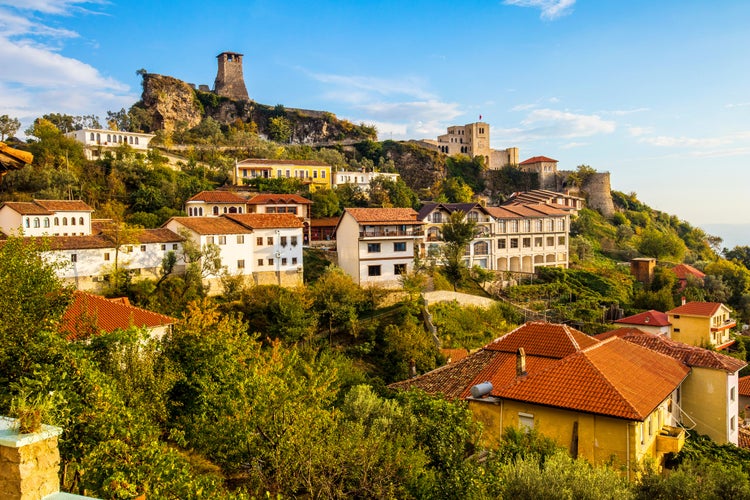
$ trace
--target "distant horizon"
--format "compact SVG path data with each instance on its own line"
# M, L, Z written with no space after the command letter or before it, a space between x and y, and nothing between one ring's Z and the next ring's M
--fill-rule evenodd
M721 237L723 241L721 246L730 250L737 246L750 246L750 223L742 223L738 224L726 223L717 223L713 224L703 224L698 226L709 235Z

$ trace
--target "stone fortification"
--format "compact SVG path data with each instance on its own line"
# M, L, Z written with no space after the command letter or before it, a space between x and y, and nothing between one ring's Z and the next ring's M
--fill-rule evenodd
M244 79L242 62L243 54L232 52L223 52L217 56L218 65L217 74L214 85L214 92L220 96L235 100L249 100L249 98Z
M578 191L579 196L586 198L586 207L597 210L606 217L612 217L615 212L614 204L611 193L610 172L597 172L587 176L583 184ZM575 188L572 188L572 183L569 177L576 172L568 171L557 171L557 184L555 190L561 192L566 189L570 189L572 195Z

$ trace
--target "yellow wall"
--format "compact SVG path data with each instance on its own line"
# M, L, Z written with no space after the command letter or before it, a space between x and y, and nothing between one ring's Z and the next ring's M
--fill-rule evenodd
M682 424L689 429L695 425L695 430L702 434L706 434L719 444L728 443L727 414L727 373L721 370L693 367L690 376L682 383L681 406L686 415L682 415Z
M672 325L672 339L686 344L699 346L703 345L707 345L711 343L710 334L710 322L709 318L705 318L681 315L678 319L673 315L669 315L669 320Z
M646 457L653 457L657 463L661 461L663 454L656 452L656 438L662 425L672 425L671 414L667 411L668 400L664 401L644 422L637 422L513 401L485 401L469 400L469 406L476 419L483 424L484 432L483 436L484 444L490 446L497 445L500 441L503 429L508 427L519 428L519 413L533 415L534 428L542 434L551 438L574 455L573 442L574 423L578 422L578 438L577 455L594 464L611 463L616 467L626 470L629 464L631 471ZM647 425L651 419L651 434ZM643 444L641 444L641 432L643 432Z

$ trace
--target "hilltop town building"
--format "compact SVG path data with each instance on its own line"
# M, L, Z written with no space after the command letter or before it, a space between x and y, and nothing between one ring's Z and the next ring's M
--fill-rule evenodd
M83 236L92 234L91 215L94 210L81 200L35 200L31 202L4 202L0 208L0 231L7 235L42 236Z
M331 188L332 182L331 167L325 163L309 160L285 160L263 159L246 159L236 163L235 174L235 183L240 186L248 180L256 178L272 179L277 178L288 178L297 179L308 185L311 192L321 188Z
M540 189L552 190L556 190L557 166L558 161L544 156L536 156L523 161L518 165L521 170L525 172L536 173L538 176Z
M423 146L443 153L449 156L460 154L466 155L471 157L480 156L484 157L486 166L491 170L497 170L506 165L518 165L518 148L513 147L502 150L498 150L490 148L490 127L488 123L480 121L463 125L456 125L448 127L446 134L438 136L437 140L425 139L416 142Z
M223 52L216 56L218 61L218 67L217 74L214 85L214 92L220 96L229 98L235 100L249 100L249 98L244 79L242 61L243 55L235 52Z
M84 154L88 160L94 160L100 158L104 151L114 149L123 145L127 145L137 151L147 152L150 141L156 136L152 134L108 130L102 129L83 129L65 133L66 136L72 138L84 145Z

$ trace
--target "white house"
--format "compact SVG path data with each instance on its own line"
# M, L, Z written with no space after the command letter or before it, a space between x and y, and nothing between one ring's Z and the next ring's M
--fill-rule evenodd
M247 200L241 196L231 191L218 191L203 191L188 199L185 204L185 212L190 216L217 216L229 213L236 213L241 214L247 212L246 204Z
M632 327L648 333L652 333L656 335L663 335L669 337L671 324L666 313L661 312L654 310L650 310L620 319L613 322L623 328Z
M7 235L42 236L84 236L92 234L91 223L91 214L95 210L81 200L35 200L31 202L4 202L0 208L0 230Z
M339 186L345 184L353 184L360 188L364 192L369 192L370 188L370 184L373 179L379 178L383 178L390 181L395 182L401 177L398 173L375 172L338 171L334 175L334 186Z
M396 287L400 285L400 276L413 270L415 251L419 251L419 245L422 240L424 223L418 219L418 213L410 208L346 208L336 227L336 244L339 266L360 285L377 285L387 287Z
M151 134L109 130L99 129L82 129L66 133L65 135L74 139L84 145L84 151L87 159L91 160L98 159L103 151L107 149L113 149L125 144L136 150L144 152L148 150L149 143L156 136Z
M296 194L260 194L251 198L247 201L248 213L269 214L280 214L287 213L296 215L303 224L304 244L308 244L310 239L311 215L311 211L312 201Z

